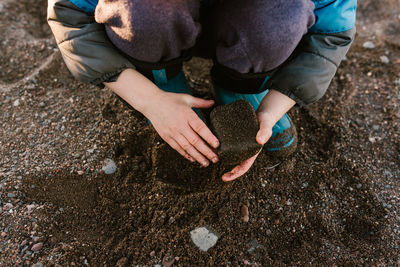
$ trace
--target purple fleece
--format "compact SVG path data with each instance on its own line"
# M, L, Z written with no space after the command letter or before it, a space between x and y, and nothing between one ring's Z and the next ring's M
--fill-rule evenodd
M288 58L300 41L302 37L315 22L313 1L309 0L229 0L221 1L207 9L200 18L200 0L99 0L95 13L96 22L105 24L107 34L116 47L134 59L150 63L156 63L178 58L184 50L197 46L201 54L215 58L221 64L242 73L255 73L268 71L277 67Z

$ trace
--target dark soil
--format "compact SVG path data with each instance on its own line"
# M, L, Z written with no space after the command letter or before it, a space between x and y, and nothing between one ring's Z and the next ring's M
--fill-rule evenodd
M0 5L0 28L5 34L1 36L0 105L0 216L0 266L29 266L40 261L46 266L116 266L151 266L173 262L173 266L286 266L395 266L400 264L399 250L400 220L400 114L400 48L386 30L387 22L399 23L398 0L360 1L357 39L339 70L325 96L317 103L302 109L295 108L289 112L298 130L298 148L294 154L275 168L269 169L267 156L261 153L249 173L231 183L221 183L219 166L203 169L188 163L163 143L144 117L129 109L107 90L81 84L73 79L65 67L42 18L46 1L42 0L30 7L29 1ZM210 97L209 61L195 59L184 66L191 85L199 96ZM190 241L190 231L205 225L219 234L218 243L206 252L201 251ZM116 174L106 175L100 170L105 158L112 158L118 167ZM44 247L28 256L33 240L24 251L23 239L32 240L36 235ZM54 54L49 63L29 79L24 79ZM365 41L373 41L377 48L367 49L362 46ZM37 204L36 210L27 213L26 204ZM384 55L391 60L386 64L379 58ZM6 203L15 206L12 210L5 210ZM8 192L14 192L17 196L8 198Z
M230 104L218 106L213 109L210 115L210 127L220 142L220 146L218 149L218 155L220 160L223 164L233 166L242 162L258 153L262 147L261 145L256 142L256 135L259 129L258 121L254 110L249 102L245 100L240 100Z

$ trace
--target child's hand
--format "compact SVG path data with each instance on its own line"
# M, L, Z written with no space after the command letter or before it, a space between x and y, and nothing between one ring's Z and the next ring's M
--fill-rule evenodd
M196 161L205 167L209 165L208 159L215 163L218 161L218 157L209 146L216 148L219 146L219 142L206 125L191 108L209 108L214 105L214 101L197 98L187 94L180 94L174 93L162 92L153 99L153 103L143 110L143 114L149 119L156 130L163 139L173 148L186 158L192 162Z
M279 119L288 111L295 105L295 101L283 94L275 90L271 90L264 98L261 103L257 111L257 117L259 122L260 128L256 136L256 140L259 144L264 145L268 141L272 134L272 128ZM228 181L232 181L246 173L250 169L257 157L261 151L259 153L232 169L230 172L226 173L222 176L222 180L226 182Z
M204 166L210 165L208 159L215 163L218 161L218 157L209 146L216 148L219 146L219 142L202 120L197 115L191 108L210 108L215 102L211 100L205 100L185 94L168 93L161 90L153 83L134 69L126 69L120 75L117 81L104 84L121 97L133 107L147 117L151 122L158 133L170 146L176 150L183 156L189 160L198 162Z
M272 128L275 124L271 118L270 114L261 111L257 113L257 117L259 122L260 128L256 136L256 140L260 145L264 145L268 141L272 134ZM241 163L241 164L232 169L230 172L226 173L221 177L224 182L232 181L245 174L251 167L255 161L261 150L257 154Z

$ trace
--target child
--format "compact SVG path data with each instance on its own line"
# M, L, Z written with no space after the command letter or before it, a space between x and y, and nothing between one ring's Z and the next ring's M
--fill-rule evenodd
M210 108L215 102L193 97L182 73L182 62L195 55L214 59L214 64L211 73L216 101L222 105L242 98L248 100L257 112L260 128L256 138L258 143L265 144L264 149L275 157L292 152L296 146L296 131L286 112L296 104L303 106L314 102L323 96L354 38L356 0L165 0L49 0L48 21L67 66L73 75L82 81L101 86L105 85L148 118L161 137L173 148L190 161L196 161L207 167L210 161L217 162L218 158L211 148L218 148L219 142L192 108ZM221 177L225 181L231 181L244 174L254 164L257 154Z

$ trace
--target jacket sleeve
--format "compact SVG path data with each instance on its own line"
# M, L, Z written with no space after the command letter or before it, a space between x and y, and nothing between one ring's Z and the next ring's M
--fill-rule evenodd
M103 25L96 23L93 14L95 3L94 6L82 6L70 3L76 1L60 0L48 0L48 12L47 19L63 58L72 75L81 81L101 86L104 81L108 81L127 68L134 68L133 64L122 55L113 45L109 40L105 32ZM83 1L78 1L79 2L86 3Z
M296 49L292 55L273 75L268 82L267 87L281 92L296 101L299 106L302 106L313 103L323 96L332 80L341 61L345 56L350 47L355 35L355 15L357 0L314 0L315 8L316 23L310 28L308 33L304 36Z

